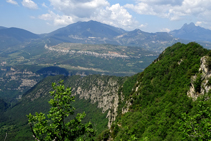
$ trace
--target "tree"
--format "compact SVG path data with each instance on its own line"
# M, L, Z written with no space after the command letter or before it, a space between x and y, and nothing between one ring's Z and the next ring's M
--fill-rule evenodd
M210 103L210 99L206 100L208 99L204 97L203 98L197 101L198 102L196 106L193 114L189 115L185 113L182 114L182 118L179 122L180 126L180 128L179 128L183 135L183 139L186 140L211 140L211 114Z
M85 116L85 112L83 113L78 113L76 117L68 122L65 122L67 118L69 115L73 115L74 113L75 108L71 106L71 102L75 101L73 96L71 96L71 88L67 87L66 90L63 83L63 81L60 81L58 86L56 83L52 83L53 90L49 93L54 97L48 102L51 106L47 119L44 113L39 113L38 115L37 111L35 116L34 116L30 113L31 114L27 115L29 124L31 128L35 140L44 141L42 140L49 141L65 141L69 140L71 141L75 140L80 137L80 139L83 139L79 136L86 135L87 135L92 138L95 134L91 123L89 122L85 124L81 124L82 120Z

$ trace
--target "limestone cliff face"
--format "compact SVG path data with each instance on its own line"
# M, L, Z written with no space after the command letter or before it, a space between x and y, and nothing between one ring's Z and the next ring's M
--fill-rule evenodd
M209 86L208 83L209 79L211 76L211 69L210 71L207 65L206 66L207 62L208 56L205 56L200 59L200 64L199 73L201 73L201 82L202 80L201 86L201 90L200 92L196 92L195 90L194 83L195 82L197 77L196 75L191 77L191 84L190 89L187 93L188 96L192 98L194 99L192 100L196 100L198 96L203 94L208 93L211 88L210 84Z
M107 117L108 119L108 127L110 128L113 121L115 121L117 114L119 98L118 94L118 90L120 86L120 84L114 77L100 76L96 79L91 79L91 76L89 76L81 79L78 83L79 85L74 87L72 91L73 91L73 95L79 95L79 98L83 99L90 100L91 103L96 103L97 101L98 107L98 108L102 108L102 113L108 111ZM90 79L88 83L87 82L87 78L90 77Z

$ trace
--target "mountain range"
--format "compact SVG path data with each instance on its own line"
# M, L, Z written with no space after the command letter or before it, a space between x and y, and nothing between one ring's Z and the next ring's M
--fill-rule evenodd
M49 45L55 45L64 42L78 43L89 44L109 44L118 45L135 46L143 48L152 51L157 52L161 52L167 47L177 42L187 43L191 41L198 41L199 43L207 48L211 48L211 42L210 44L211 38L211 31L198 26L196 26L192 23L188 24L185 24L182 28L178 30L174 30L169 33L165 32L160 32L152 33L144 32L138 29L131 31L126 31L120 28L118 28L98 22L94 21L89 21L87 22L78 22L56 30L50 33L39 35L37 35L25 30L16 28L8 28L0 27L0 41L2 45L0 51L3 51L11 49L15 50L21 48L21 43L23 44L27 42L32 42L33 40L37 40L41 42L43 41ZM20 45L20 47L14 47L14 45Z

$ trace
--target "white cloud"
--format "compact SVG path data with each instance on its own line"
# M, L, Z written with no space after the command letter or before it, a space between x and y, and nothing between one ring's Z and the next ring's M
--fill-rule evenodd
M140 14L151 15L156 15L155 8L154 9L151 7L146 3L139 3L136 5L131 4L127 4L123 7L131 9Z
M197 21L195 24L197 26L199 26L203 23L201 21Z
M51 4L54 8L55 9L65 14L66 15L74 15L81 18L88 17L90 17L94 11L95 12L98 9L107 6L109 6L109 3L105 0L49 0Z
M169 18L171 20L179 20L186 17L190 16L194 16L195 18L202 19L206 18L211 20L210 16L211 12L211 6L210 8L211 2L210 0L167 0L137 0L137 4L127 4L123 7L131 9L140 14L147 15L154 15L165 18Z
M32 19L36 19L36 17L32 16L29 17Z
M147 23L139 25L139 28L142 28L147 27L148 24Z
M153 4L162 5L168 5L166 4L175 5L181 5L183 1L184 0L137 0L138 4L140 2Z
M163 28L159 31L164 32L169 32L172 31L168 28Z
M47 20L53 22L54 25L66 25L79 21L86 21L93 20L97 21L114 26L128 30L132 30L136 28L142 28L146 26L146 24L139 24L139 22L135 20L129 12L123 7L118 4L113 5L109 6L111 5L105 0L49 0L54 9L55 11L54 11L50 11L47 13L39 16L40 19ZM63 14L58 15L54 12L57 11L58 11Z
M46 4L44 3L42 3L42 6L46 8L47 8Z
M16 5L18 5L18 3L14 0L6 0L6 2Z
M197 26L198 26L205 28L210 29L210 22L202 21L198 21L194 24Z
M100 9L99 11L96 11L94 15L92 15L91 19L104 23L114 26L119 27L124 29L129 30L133 29L138 28L141 26L137 21L133 19L132 15L130 15L128 11L118 4L114 4L116 5L108 6L104 9Z
M54 25L58 26L62 25L66 25L70 24L74 22L73 19L74 18L70 16L62 15L63 16L54 13L53 11L49 11L49 13L40 15L39 18L43 20L50 21L52 21ZM50 24L49 22L48 24Z
M56 15L53 11L49 11L49 13L40 15L39 18L43 20L53 20L54 19Z
M22 3L23 6L28 8L31 9L37 9L38 7L36 3L31 0L23 0Z

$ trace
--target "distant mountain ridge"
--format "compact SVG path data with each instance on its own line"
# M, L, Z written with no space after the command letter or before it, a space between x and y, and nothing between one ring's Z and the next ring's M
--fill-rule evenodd
M33 33L23 29L11 27L12 28L5 28L1 30L0 31L0 37L4 37L13 38L19 41L24 41L30 39L34 39L39 38L39 35Z
M197 26L193 23L187 24L187 23L183 25L181 29L171 31L170 34L177 38L186 39L184 40L199 41L207 41L211 42L211 30L203 28L204 27Z
M211 34L211 30L205 29L201 27L193 25L194 23L189 24L185 24L182 28L178 30L174 30L169 33L165 32L148 33L140 30L141 29L136 29L132 31L126 31L122 29L95 21L88 21L86 22L80 22L74 23L62 28L56 30L50 33L38 35L30 32L26 30L17 28L8 28L0 27L0 41L1 45L0 51L3 50L13 48L19 44L34 39L41 39L38 41L42 42L44 41L47 45L52 46L65 42L75 43L90 44L108 44L128 46L134 46L143 48L152 51L157 52L161 52L167 47L177 42L187 43L192 41L196 41L207 48L211 48Z
M0 51L17 50L21 48L21 45L22 47L24 43L29 41L33 39L38 39L39 37L39 35L33 33L23 29L17 28L11 27L13 28L6 28L0 29L0 45L1 43Z
M136 29L132 31L126 31L120 28L115 27L108 25L95 21L90 21L86 22L78 22L59 29L48 34L44 37L50 42L47 42L51 45L54 45L63 42L81 43L86 44L108 44L119 45L136 46L144 48L152 51L161 52L168 46L169 46L178 41L166 32L149 33L141 31L140 29Z
M117 28L109 25L94 21L90 20L92 21L84 22L78 22L56 30L48 34L48 36L69 36L71 35L80 37L84 38L94 37L109 38L117 36L120 34L125 33L126 31L120 28Z
M3 29L7 28L6 27L0 26L0 30Z

